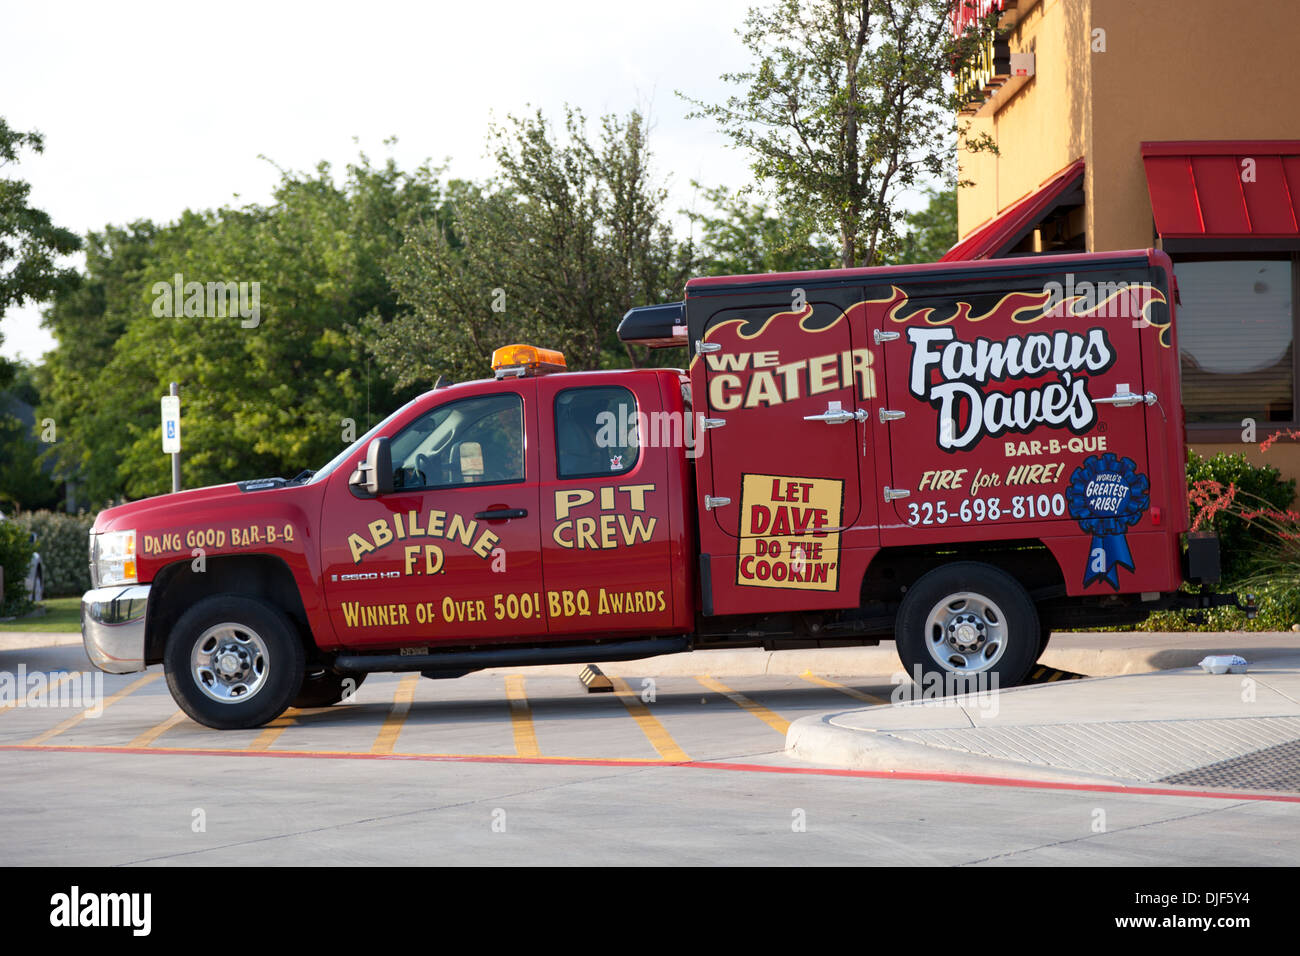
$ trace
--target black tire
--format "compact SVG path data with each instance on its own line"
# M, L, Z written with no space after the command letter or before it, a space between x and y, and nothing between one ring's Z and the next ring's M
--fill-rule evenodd
M1049 645L1052 633L1050 627L1041 626L1041 636L1037 661L1047 649Z
M339 702L358 688L368 675L364 673L351 673L341 675L328 670L308 671L304 679L300 690L292 703L293 707L303 709L330 706Z
M200 600L179 619L169 635L164 653L164 667L168 686L178 706L195 721L216 729L245 729L258 727L281 715L300 692L305 670L305 652L296 630L281 610L262 601L225 593Z
M963 690L960 674L971 677L969 690L988 689L995 679L998 687L1012 687L1024 680L1037 659L1043 639L1036 607L1024 588L1011 575L989 564L962 560L928 571L907 590L897 615L895 633L897 651L910 677L923 680L928 687L937 678L940 687Z

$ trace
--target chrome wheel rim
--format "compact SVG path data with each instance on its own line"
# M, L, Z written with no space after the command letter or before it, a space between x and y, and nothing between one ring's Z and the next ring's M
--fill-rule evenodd
M944 670L958 674L972 674L985 671L995 666L1004 654L1007 640L1007 620L997 604L984 595L972 592L959 592L947 596L933 606L927 617L925 627L925 643L932 660Z
M254 697L267 683L269 654L263 640L256 632L244 625L233 623L222 623L208 628L196 639L191 656L191 671L195 683L208 698L223 704L241 703Z

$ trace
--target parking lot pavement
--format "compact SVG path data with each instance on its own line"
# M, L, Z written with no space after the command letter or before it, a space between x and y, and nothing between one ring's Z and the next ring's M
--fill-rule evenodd
M363 683L352 700L327 708L289 711L264 729L217 732L189 720L173 703L160 668L134 675L106 675L92 670L79 647L0 652L0 671L50 674L19 703L0 704L0 744L3 748L169 752L191 751L337 755L508 758L660 763L726 759L781 750L792 720L855 703L886 701L893 687L886 676L829 679L818 675L719 677L707 675L615 677L613 693L589 693L573 676L471 675L455 680L431 681L414 675L374 674Z
M201 727L178 713L159 669L117 677L91 672L79 647L0 651L0 673L54 674L16 704L0 704L0 864L394 864L411 863L934 864L1077 863L1085 865L1214 864L1229 855L1240 864L1295 864L1300 816L1282 793L1261 800L1188 787L1083 786L916 771L863 771L801 761L785 752L786 736L805 719L877 706L898 689L888 675L691 674L615 676L613 693L588 693L573 674L481 674L450 681L374 674L348 704L291 712L263 729L225 733ZM1042 678L1067 686L1090 684L1053 671Z

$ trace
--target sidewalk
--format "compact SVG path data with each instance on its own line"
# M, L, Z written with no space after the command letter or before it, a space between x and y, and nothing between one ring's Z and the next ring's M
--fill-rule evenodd
M1300 792L1300 647L1253 641L1255 648L1221 646L1249 660L1248 674L1209 675L1197 667L1051 683L955 698L924 700L811 716L793 722L787 736L787 753L803 760L854 769L914 771L1085 783L1223 788L1273 792ZM1132 656L1172 660L1182 655L1168 648L1151 653L1146 649Z

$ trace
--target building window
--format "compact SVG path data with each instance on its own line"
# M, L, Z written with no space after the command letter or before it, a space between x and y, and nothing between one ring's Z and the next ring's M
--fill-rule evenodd
M1181 302L1177 312L1178 334L1182 372L1182 395L1187 424L1240 428L1244 419L1253 419L1259 427L1295 425L1296 400L1295 336L1296 330L1295 274L1297 262L1291 257L1178 261L1175 267Z

